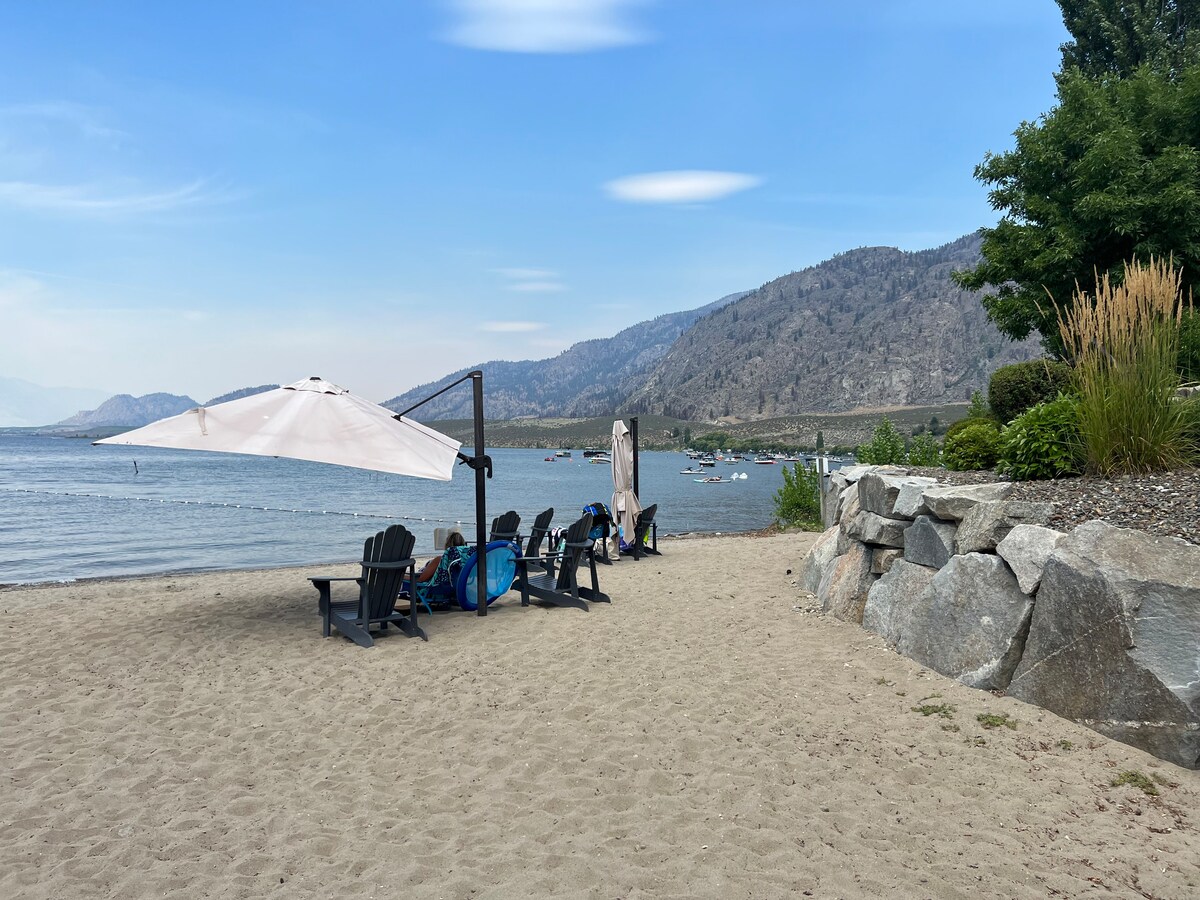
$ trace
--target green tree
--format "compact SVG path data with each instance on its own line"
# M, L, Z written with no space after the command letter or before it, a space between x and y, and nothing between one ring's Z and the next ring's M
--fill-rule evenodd
M797 462L791 469L784 465L782 472L784 485L773 495L777 521L783 526L799 526L808 530L821 530L820 503L821 477L815 468L808 468Z
M1088 77L1097 78L1113 75L1124 77L1147 64L1164 73L1178 72L1195 58L1198 34L1195 29L1200 25L1200 0L1058 0L1071 41L1062 45L1063 71L1075 67Z
M821 453L824 448L824 440L822 431L818 431L816 435L815 449L817 453Z
M861 463L876 465L903 464L906 458L904 439L886 416L877 424L870 441L859 446L856 452L856 459Z
M1187 287L1200 286L1200 80L1200 65L1194 64L1177 76L1145 65L1126 78L1108 77L1095 81L1073 67L1058 75L1058 104L1037 123L1025 122L1017 129L1015 150L996 155L989 153L975 171L976 178L990 186L990 204L1003 215L996 227L983 229L982 262L975 268L955 274L964 288L994 290L982 302L1000 331L1017 340L1039 332L1048 351L1061 355L1055 305L1068 310L1077 283L1089 284L1105 273L1119 282L1126 261L1170 257L1184 270Z

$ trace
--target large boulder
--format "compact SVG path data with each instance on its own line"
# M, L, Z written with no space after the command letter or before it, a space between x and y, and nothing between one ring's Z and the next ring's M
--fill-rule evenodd
M1045 564L1024 656L1009 687L1010 694L1182 766L1200 769L1200 546L1091 521L1080 526L1060 541Z
M901 485L893 505L893 516L914 519L920 515L928 514L929 510L924 501L923 496L926 489L936 484L936 479L914 476L909 476Z
M890 519L861 509L845 527L849 537L871 545L904 548L904 532L910 523L906 520Z
M1002 559L992 554L973 554L954 556L931 580L927 589L903 612L893 612L892 626L898 635L897 646L899 652L939 672L970 686L990 690L1005 690L1020 659L1033 607L1032 599L1021 591L1014 576Z
M872 471L865 474L857 483L860 508L884 517L895 518L907 518L904 514L894 510L900 491L908 484L920 489L936 483L934 479L892 474L885 471Z
M996 546L996 551L1008 564L1014 573L1023 592L1033 594L1038 588L1046 561L1065 535L1056 530L1035 525L1017 524Z
M900 559L893 562L888 572L873 585L868 593L863 618L863 627L880 635L894 646L899 643L905 626L912 621L912 608L928 588L938 570L918 565Z
M877 577L871 573L872 554L870 547L853 540L847 552L835 558L826 568L818 588L817 595L824 611L843 621L861 625L867 594Z
M936 518L926 515L920 515L905 531L904 557L906 561L918 565L939 569L947 564L954 554L955 538L958 528L957 523Z
M819 537L799 564L797 571L797 583L801 590L816 594L825 569L837 554L838 528L834 527L827 530Z
M1015 488L1012 483L991 483L979 485L950 485L929 487L923 492L922 501L929 511L938 518L961 521L973 506L980 502L1007 499Z
M839 496L835 522L842 525L846 525L860 512L860 501L858 488L856 484L847 486Z
M961 554L976 552L993 552L1000 541L1018 524L1044 525L1056 509L1054 503L1007 500L979 502L969 509L961 521L956 536L956 553Z
M884 574L889 571L893 564L898 560L903 558L903 550L894 548L879 547L872 549L872 563L871 570L873 574L880 575Z

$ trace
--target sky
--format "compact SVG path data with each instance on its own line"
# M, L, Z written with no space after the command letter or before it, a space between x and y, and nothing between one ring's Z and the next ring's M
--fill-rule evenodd
M494 359L537 359L661 314L691 309L861 246L934 247L997 221L973 169L987 153L1010 149L1013 129L1051 109L1064 27L1053 0L866 0L850 5L806 0L436 0L81 2L0 4L0 375L48 386L97 387L112 393L184 393L199 401L239 387L321 376L378 402L463 367Z

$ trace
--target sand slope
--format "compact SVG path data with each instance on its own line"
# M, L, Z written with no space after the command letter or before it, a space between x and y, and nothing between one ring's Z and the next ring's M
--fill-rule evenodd
M463 613L427 620L428 644L396 635L365 651L338 636L323 641L307 570L155 578L3 592L0 600L0 896L7 898L163 897L586 897L590 898L935 897L1200 897L1200 777L1016 701L965 688L887 650L874 635L816 614L788 576L811 536L673 540L662 557L600 570L614 603L585 612L520 607L515 593L484 620ZM1160 798L1109 783L1124 769L1161 778ZM1019 727L985 730L975 719L982 712L1009 714ZM920 701L954 706L952 720L913 712Z

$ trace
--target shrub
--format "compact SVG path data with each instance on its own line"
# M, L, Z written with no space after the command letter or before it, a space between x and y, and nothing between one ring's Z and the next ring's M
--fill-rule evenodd
M967 413L968 419L984 419L993 417L993 412L980 391L977 390L972 392Z
M905 450L903 438L886 416L879 423L874 430L871 441L859 446L855 454L859 463L878 465L901 464L905 461Z
M1200 313L1190 309L1182 318L1180 330L1180 340L1178 364L1181 379L1187 383L1200 382Z
M922 433L915 437L910 444L907 457L907 463L913 466L932 467L941 465L941 449L935 438L929 433Z
M1079 291L1070 310L1059 312L1059 329L1064 347L1074 361L1073 380L1080 399L1080 424L1090 472L1102 475L1143 473L1173 468L1189 460L1183 404L1176 402L1181 322L1184 308L1180 274L1168 263L1151 259L1149 265L1126 264L1123 283L1115 287L1107 274L1099 278L1094 298Z
M820 499L821 476L815 468L808 468L797 462L790 470L786 465L782 469L784 485L776 491L774 501L777 522L785 526L798 526L810 530L821 530Z
M991 409L1001 423L1008 423L1037 404L1051 400L1070 389L1070 367L1060 361L1048 359L1039 359L1004 366L996 370L991 377L988 388L988 398Z
M999 431L995 423L988 420L975 420L952 434L947 435L943 454L946 466L953 470L974 470L990 468L996 464L1000 437Z
M1019 480L1039 480L1079 474L1084 468L1086 456L1079 428L1079 406L1077 398L1069 395L1061 395L1054 400L1038 404L1018 416L1001 433L997 471L1006 473Z

